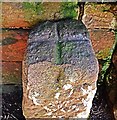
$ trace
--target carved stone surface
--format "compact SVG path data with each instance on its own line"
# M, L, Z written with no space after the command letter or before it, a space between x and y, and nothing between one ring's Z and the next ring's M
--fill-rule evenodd
M48 21L40 24L35 28L32 31L29 36L26 58L23 63L23 108L24 114L26 118L62 118L62 117L66 118L70 117L79 118L87 118L89 114L92 105L92 101L96 91L96 83L98 75L98 63L93 50L87 29L81 21L73 20L62 20L58 21Z

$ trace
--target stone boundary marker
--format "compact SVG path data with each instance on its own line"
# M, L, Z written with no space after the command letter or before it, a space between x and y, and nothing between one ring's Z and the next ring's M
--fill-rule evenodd
M69 118L87 118L89 114L92 105L92 101L96 91L96 83L98 75L98 63L93 50L87 29L81 21L73 20L63 20L52 22L54 21L49 21L41 23L35 28L32 31L29 36L27 50L26 54L26 58L23 62L23 111L26 118L62 118L60 117Z

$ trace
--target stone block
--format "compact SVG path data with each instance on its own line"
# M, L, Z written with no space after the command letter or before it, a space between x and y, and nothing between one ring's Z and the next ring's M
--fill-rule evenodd
M21 84L21 83L22 78L21 80L22 73L21 72L22 68L21 70L22 65L21 62L4 62L0 63L1 65L2 63L1 67L2 65L2 81L0 81L0 84Z
M2 55L2 57L0 59L4 61L22 61L24 57L24 53L26 48L28 36L28 31L22 30L3 30L1 34L2 34L2 39L0 43L0 52Z
M100 29L94 30L90 30L89 28L89 33L90 35L93 48L96 54L96 57L99 59L103 59L107 57L109 55L110 51L111 50L115 40L115 33L111 31L107 30L109 29L104 29L98 30Z
M111 7L110 8L111 4L110 5L104 4L88 3L90 4L85 5L85 12L83 18L84 23L85 23L87 28L94 29L94 28L103 29L113 29L113 20L115 19L113 14L111 10L110 11Z
M28 26L29 24L26 20L25 22L24 13L25 12L23 12L21 3L17 2L19 3L15 2L3 2L2 5L2 23L1 28L18 28L23 27L23 28Z
M23 111L26 118L71 118L87 118L89 114L92 105L92 101L96 91L96 83L98 75L98 63L93 50L87 29L86 28L81 21L71 20L63 20L56 22L52 22L48 21L40 24L35 28L32 31L29 36L28 42L27 53L25 60L23 62L23 69L22 67L23 73Z

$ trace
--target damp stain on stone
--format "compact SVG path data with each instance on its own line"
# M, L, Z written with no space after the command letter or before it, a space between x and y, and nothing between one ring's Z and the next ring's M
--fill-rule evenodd
M9 45L11 44L15 44L18 40L14 38L10 37L9 37L7 38L6 38L1 41L0 42L0 46Z

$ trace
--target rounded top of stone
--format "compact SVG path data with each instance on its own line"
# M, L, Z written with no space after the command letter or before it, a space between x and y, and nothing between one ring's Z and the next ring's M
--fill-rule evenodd
M88 31L82 21L78 20L66 19L62 20L56 21L46 21L42 23L41 23L33 29L32 30L29 36L28 45L27 59L29 64L32 64L40 62L46 61L50 62L54 64L71 64L75 66L80 69L89 71L89 73L92 72L97 71L97 62L90 40Z
M82 22L83 21L78 20L65 19L61 20L53 21L48 21L37 24L39 25L33 28L35 29L32 29L31 33L30 33L28 42L31 43L29 42L40 41L56 41L54 42L58 41L62 41L75 40L80 40L80 41L89 39L89 35L87 30L85 26Z

